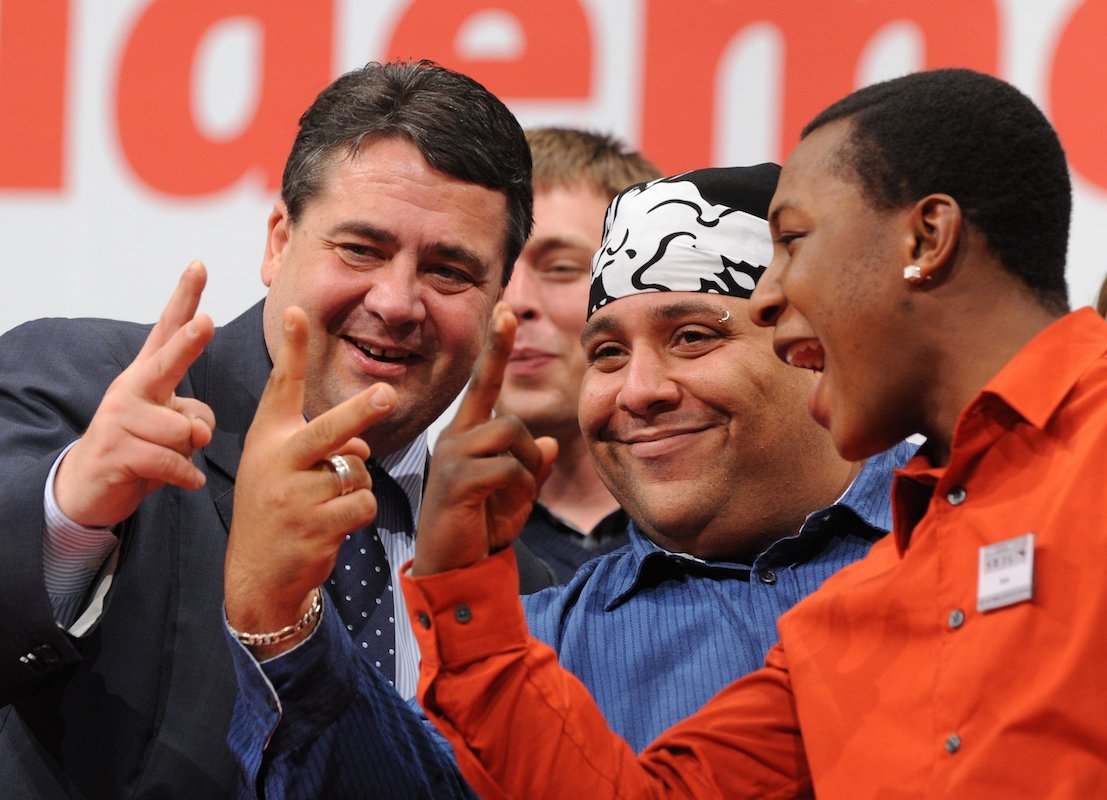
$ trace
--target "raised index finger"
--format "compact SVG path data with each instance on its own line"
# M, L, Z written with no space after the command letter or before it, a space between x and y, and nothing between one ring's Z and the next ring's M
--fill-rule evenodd
M254 422L273 419L284 421L291 419L303 420L304 377L306 371L308 334L306 314L297 307L291 306L284 311L281 342L277 353L273 354L274 365L259 402Z
M492 320L484 346L475 364L469 385L459 405L451 428L469 429L490 419L502 387L504 372L512 350L517 326L517 321L508 304L499 301L493 310Z
M135 360L144 361L170 341L176 332L195 317L206 281L206 270L201 261L194 261L186 268L154 327Z
M176 331L163 346L154 351L144 360L136 360L130 369L135 377L132 385L137 393L155 402L164 404L168 401L190 367L201 354L213 336L214 328L211 319L204 314L199 314Z

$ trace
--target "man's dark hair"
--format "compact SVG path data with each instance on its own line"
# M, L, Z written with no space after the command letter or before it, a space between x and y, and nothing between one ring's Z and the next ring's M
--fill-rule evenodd
M461 74L428 61L373 63L342 75L321 92L299 121L299 130L284 168L281 193L291 221L296 222L308 202L318 193L331 155L339 151L352 158L367 140L379 137L403 137L411 141L433 168L462 180L506 193L507 215L503 285L507 283L515 260L531 231L533 208L530 152L520 125L504 104L479 83Z
M873 208L886 210L903 207L931 193L946 193L958 201L965 219L982 234L1007 271L1021 278L1032 289L1044 307L1062 312L1069 308L1064 273L1071 212L1071 184L1063 149L1051 124L1037 106L1016 88L992 76L962 69L946 69L915 73L863 88L825 109L806 126L801 137L833 121L848 118L853 130L838 156L859 179Z

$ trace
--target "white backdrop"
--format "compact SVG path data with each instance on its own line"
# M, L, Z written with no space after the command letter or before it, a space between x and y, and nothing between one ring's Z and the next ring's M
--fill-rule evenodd
M203 307L220 325L263 295L259 275L266 218L276 192L272 176L291 142L295 113L263 133L278 155L215 188L175 190L160 166L177 164L185 177L208 163L159 127L173 108L172 80L187 88L187 108L176 108L216 149L260 125L255 118L263 96L282 97L280 79L304 60L324 67L311 87L370 59L425 55L473 74L503 96L525 125L560 123L607 130L643 147L667 172L713 164L781 160L794 141L796 124L850 88L917 68L958 63L987 69L1021 86L1056 120L1073 159L1076 196L1069 279L1074 305L1090 303L1107 268L1100 243L1107 224L1107 161L1095 145L1104 118L1104 68L1082 68L1095 43L1107 41L1107 2L1070 0L934 0L917 19L916 5L888 0L792 0L788 2L705 0L478 1L474 0L268 0L4 0L0 9L0 261L0 331L39 316L103 316L151 322L187 261L202 258L211 272ZM300 16L308 5L322 16L282 39L266 23ZM844 88L833 96L794 99L809 85L828 85L840 72ZM828 44L825 51L798 37L806 18ZM721 27L725 45L703 45L704 32ZM931 20L957 14L945 29ZM845 56L837 52L855 39L861 43ZM203 28L201 36L187 30L189 20ZM139 149L155 160L141 166ZM133 96L148 98L135 111ZM293 107L306 107L310 92Z

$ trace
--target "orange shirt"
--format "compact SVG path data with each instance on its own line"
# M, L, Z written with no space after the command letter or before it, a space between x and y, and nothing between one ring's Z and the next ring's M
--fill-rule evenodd
M919 456L900 473L893 488L896 531L780 619L780 640L762 669L724 689L697 714L668 731L638 757L611 733L580 683L557 667L553 651L527 637L508 554L500 554L469 569L404 582L423 657L419 700L453 744L466 777L484 797L796 797L815 791L819 797L1068 798L1100 796L1107 785L1107 324L1087 308L1066 316L1039 334L983 390L957 421L947 468L933 468ZM989 611L977 610L982 547L1014 539L1033 532L1033 597Z

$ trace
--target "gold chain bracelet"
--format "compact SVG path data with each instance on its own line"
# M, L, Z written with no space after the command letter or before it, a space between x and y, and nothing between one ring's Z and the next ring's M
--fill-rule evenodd
M238 631L228 624L228 628L237 641L249 647L274 645L291 638L315 622L321 614L323 606L323 594L321 588L315 587L312 602L307 612L296 622L277 631L266 633L247 633Z

